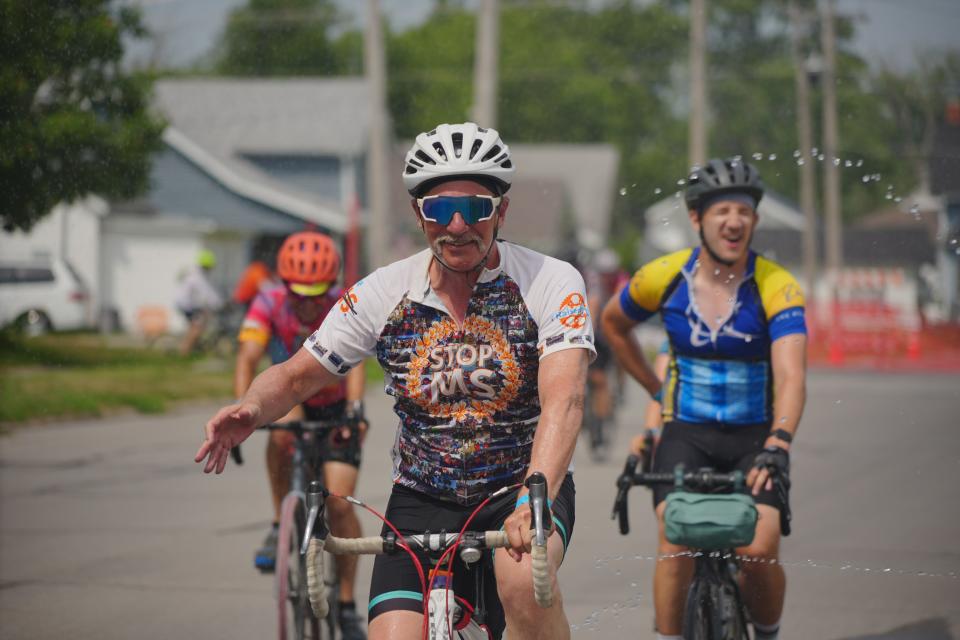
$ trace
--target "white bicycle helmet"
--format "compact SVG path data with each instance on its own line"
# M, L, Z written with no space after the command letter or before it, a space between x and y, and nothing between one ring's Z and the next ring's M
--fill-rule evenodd
M483 128L471 122L460 124L442 124L432 131L419 134L406 156L403 176L404 184L411 195L417 196L438 182L457 177L476 177L485 182L489 181L498 186L501 194L509 189L515 171L508 146L501 140L497 131L491 128Z

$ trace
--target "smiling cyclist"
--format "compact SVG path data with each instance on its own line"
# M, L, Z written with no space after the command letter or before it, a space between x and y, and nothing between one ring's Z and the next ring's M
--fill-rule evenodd
M478 530L505 529L511 546L495 552L495 580L486 580L490 627L498 638L505 627L511 640L570 638L570 629L562 606L556 574L573 532L575 491L570 466L582 418L586 369L594 350L583 280L572 265L496 238L508 212L507 195L515 170L509 149L495 130L465 123L441 126L419 135L406 157L403 178L428 249L375 271L344 294L341 303L290 360L259 375L239 403L221 409L206 425L206 437L195 459L208 471L223 471L230 448L248 436L257 425L276 419L296 404L346 374L366 357L375 354L385 373L386 392L393 397L399 424L393 452L394 483L386 514L403 533L460 529L478 505L499 489L512 488L485 505L470 525ZM422 637L423 605L419 579L408 557L378 556L374 565L369 604L370 640L415 640ZM514 488L536 470L546 476L553 525L547 547L554 606L541 610L534 599L530 557L531 517L526 488ZM471 602L473 582L460 572L454 575L454 590Z
M691 222L701 238L700 245L663 256L643 266L603 311L603 331L626 370L663 406L663 430L654 460L654 472L672 471L679 462L689 469L712 467L720 471L743 470L758 506L759 518L753 543L737 553L771 562L743 562L744 592L758 640L776 639L785 595L785 575L777 560L781 534L779 513L782 506L770 478L771 471L788 472L789 451L805 402L806 333L803 294L791 273L749 249L758 218L756 210L765 189L755 168L738 158L712 160L691 174L685 196ZM679 639L684 601L692 570L692 559L672 557L657 562L654 583L656 622L660 639ZM659 311L669 338L669 363L663 384L648 364L631 329ZM668 487L655 490L654 501L660 525L659 551L665 557L685 550L666 541L663 518Z
M331 238L319 232L303 231L286 238L277 255L277 274L284 284L260 292L254 300L244 320L239 337L240 346L236 363L234 387L236 397L241 397L249 388L261 359L267 351L275 364L289 359L337 304L342 291L336 286L340 265L340 256ZM362 401L364 389L363 367L358 367L345 378L320 388L276 421L305 420L322 420L363 417ZM261 548L255 553L255 566L263 572L272 572L275 565L281 502L289 490L294 435L286 431L270 431L266 452L267 466L273 504L273 522ZM356 485L360 460L360 443L349 443L350 430L346 430L337 441L341 446L330 447L323 468L323 481L330 490L342 495L352 494ZM354 602L354 587L357 563L356 556L344 556L336 562L340 588L339 623L344 640L363 640L365 636ZM352 505L344 501L330 501L331 530L338 536L359 536L362 530ZM361 434L366 428L366 422L360 421Z

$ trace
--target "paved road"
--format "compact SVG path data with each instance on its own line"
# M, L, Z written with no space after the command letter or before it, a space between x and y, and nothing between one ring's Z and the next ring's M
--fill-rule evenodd
M204 477L191 458L200 439L200 427L213 406L184 408L163 416L132 416L22 429L0 439L0 638L97 640L194 638L239 640L269 638L273 629L271 581L252 570L252 553L264 533L269 515L259 433L247 449L248 464L217 477ZM960 417L960 377L818 373L811 377L808 409L795 450L795 535L785 543L789 593L783 640L943 640L960 637ZM578 515L573 547L561 573L574 638L652 638L651 581L654 530L647 496L637 489L631 503L633 534L622 538L608 518L619 457L602 466L577 451ZM359 495L376 506L385 504L391 466L386 455L394 430L386 400L375 390L368 401L375 425L368 444ZM646 401L632 388L616 438L623 446ZM365 585L371 562L360 567Z

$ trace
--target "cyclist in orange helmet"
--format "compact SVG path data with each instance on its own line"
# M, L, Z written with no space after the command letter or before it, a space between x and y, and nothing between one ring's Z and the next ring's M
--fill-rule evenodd
M274 287L260 292L248 310L240 333L234 389L237 397L242 397L254 378L259 361L268 351L274 364L288 360L301 346L305 339L316 330L343 293L336 284L340 267L340 255L332 239L322 233L306 231L293 234L286 239L278 253L276 271L284 286ZM360 419L361 439L367 425L363 420L364 367L358 367L338 382L322 389L278 421L335 419L339 417ZM274 509L273 524L262 546L255 554L255 566L263 572L272 572L275 564L280 503L289 490L292 445L290 432L272 431L267 448L267 464ZM336 446L332 447L323 469L325 486L339 495L351 495L355 489L360 461L360 443L349 439L349 430L345 428ZM361 640L365 638L363 621L356 611L353 596L357 562L355 557L344 556L336 562L340 580L340 626L344 640ZM331 530L338 536L361 536L360 523L350 504L345 501L330 501Z

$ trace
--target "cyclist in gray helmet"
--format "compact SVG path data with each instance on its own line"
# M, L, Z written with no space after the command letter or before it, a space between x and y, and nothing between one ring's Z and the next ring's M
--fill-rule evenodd
M691 222L700 238L700 245L662 256L643 266L603 311L602 328L617 359L662 406L663 430L654 458L653 471L672 471L679 462L689 469L711 467L723 472L744 471L760 515L753 542L737 553L764 561L742 563L745 599L751 614L757 640L776 639L785 595L785 575L777 561L781 535L788 532L779 515L786 512L786 482L775 484L773 477L785 480L789 465L789 450L804 407L806 333L803 292L789 271L749 249L764 188L756 168L738 158L713 159L690 173L686 198ZM656 489L653 500L660 525L659 551L665 559L655 569L654 602L659 640L680 639L685 592L693 569L692 559L676 556L685 549L666 540L663 521L667 495L673 488ZM646 361L632 329L659 311L669 338L667 377L663 382Z

